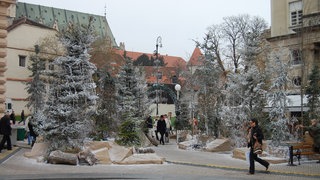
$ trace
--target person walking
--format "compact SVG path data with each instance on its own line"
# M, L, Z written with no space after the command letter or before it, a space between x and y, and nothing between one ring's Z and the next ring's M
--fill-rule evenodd
M168 118L167 114L165 114L164 117L166 125L166 130L165 135L166 143L169 143L169 141L170 137L169 139L171 128L171 122Z
M21 115L21 121L20 119L19 123L23 122L23 125L25 125L25 119L24 110L22 110Z
M146 133L151 137L152 137L152 132L153 124L153 120L151 116L149 115L146 120L145 122L146 128L147 133L146 131Z
M33 147L33 146L36 141L37 136L38 136L36 132L34 131L33 126L33 121L32 123L33 119L30 119L28 123L28 127L31 139L31 147Z
M166 130L166 123L163 115L161 115L159 121L158 119L157 128L157 132L161 133L160 134L160 144L163 144L164 146L164 137Z
M303 128L304 131L308 131L310 135L313 139L314 144L313 145L313 150L318 153L320 153L320 124L318 120L316 119L311 119L311 122L310 120L311 125L309 126L297 125L298 128ZM320 163L320 159L319 161L316 162L319 163Z
M15 113L13 109L10 115L10 119L12 122L12 124L15 124L16 121L15 117Z
M158 127L159 117L157 116L155 117L154 128L154 132L157 140L159 141L160 140L158 134Z
M28 145L32 145L31 144L32 139L30 138L32 138L30 134L30 131L28 126L31 116L30 116L26 118L25 123L25 129L27 136Z
M7 143L7 150L12 150L12 146L10 137L11 135L11 131L10 116L8 111L0 120L0 125L1 131L0 131L3 136L3 137L0 144L0 154L1 152L4 147L5 143Z
M250 148L249 159L249 172L246 174L251 175L253 175L255 172L255 166L254 161L256 161L258 162L266 168L267 171L269 169L270 163L258 157L258 156L254 151L254 145L256 142L257 140L262 146L262 141L264 137L261 129L258 125L258 123L257 119L253 118L250 121L250 126L249 133L248 138L249 136L248 144L248 148Z

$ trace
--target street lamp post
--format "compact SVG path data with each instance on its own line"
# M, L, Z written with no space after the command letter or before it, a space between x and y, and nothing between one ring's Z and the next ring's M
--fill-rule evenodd
M156 47L155 54L156 58L155 62L156 66L156 114L158 117L159 111L159 107L158 109L159 103L159 95L158 91L159 85L159 67L160 61L158 57L159 52L158 54L159 46L161 49L162 45L162 40L161 36L158 36L156 40Z
M175 106L176 110L176 117L175 122L176 136L176 140L177 144L179 143L178 138L178 133L177 126L178 116L181 115L177 113L181 113L179 111L179 93L181 89L181 85L177 84L175 85L175 89L177 92L177 97L176 108Z

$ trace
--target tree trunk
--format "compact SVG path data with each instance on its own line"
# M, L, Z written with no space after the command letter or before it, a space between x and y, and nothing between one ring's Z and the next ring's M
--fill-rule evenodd
M145 134L147 138L154 146L158 146L158 142L147 133L145 133Z

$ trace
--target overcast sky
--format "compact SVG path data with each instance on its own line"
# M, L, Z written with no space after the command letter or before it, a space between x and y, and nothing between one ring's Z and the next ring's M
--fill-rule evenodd
M252 16L258 16L264 18L270 27L270 0L156 0L64 0L17 0L20 2L30 3L76 11L104 16L105 12L107 19L117 43L124 42L127 50L148 53L152 53L156 48L156 40L159 35L162 39L162 48L159 48L159 54L164 55L179 56L188 61L195 47L193 40L201 40L210 25L222 23L223 17L234 16L242 14L248 14Z

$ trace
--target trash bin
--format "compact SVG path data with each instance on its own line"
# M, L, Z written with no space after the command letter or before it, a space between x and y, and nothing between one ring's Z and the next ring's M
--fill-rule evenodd
M18 128L17 131L17 140L19 141L23 141L25 137L25 129L23 128Z

